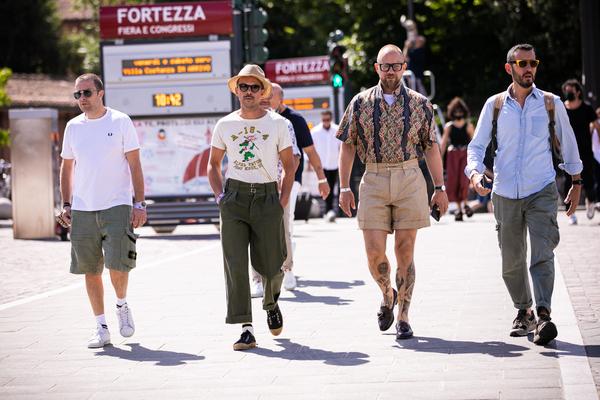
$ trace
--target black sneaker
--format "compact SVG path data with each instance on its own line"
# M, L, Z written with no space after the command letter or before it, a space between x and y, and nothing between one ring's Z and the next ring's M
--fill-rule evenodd
M456 212L455 215L455 221L463 221L463 216L462 212Z
M465 215L469 218L471 218L472 217L474 213L472 209L467 205L465 205L464 208Z
M396 339L401 340L408 339L412 337L413 337L413 331L409 323L404 321L399 321L396 327L397 332Z
M237 351L242 350L247 350L253 348L255 348L257 344L254 335L248 330L244 330L241 335L240 339L236 342L234 343L233 348L233 349Z
M540 315L538 311L538 322L536 327L533 341L535 344L543 346L547 344L557 337L558 332L555 324L551 320L549 314L543 313Z
M527 336L528 334L536 329L536 321L535 317L532 312L530 316L527 316L527 310L519 310L516 317L513 322L511 331L510 332L510 336L514 337Z
M283 326L283 317L278 304L277 304L273 310L267 310L267 320L268 326L272 335L277 336L282 332Z
M394 319L393 309L397 303L397 291L393 288L393 303L391 308L387 307L383 304L380 308L380 311L377 313L379 328L381 331L385 331L389 329L393 323Z

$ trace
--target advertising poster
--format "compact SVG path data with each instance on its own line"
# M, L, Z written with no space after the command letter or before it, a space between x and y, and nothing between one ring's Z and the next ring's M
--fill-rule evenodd
M134 120L141 147L141 159L145 181L146 197L170 195L176 196L189 195L212 195L207 176L208 161L213 129L219 117L202 118L142 119Z

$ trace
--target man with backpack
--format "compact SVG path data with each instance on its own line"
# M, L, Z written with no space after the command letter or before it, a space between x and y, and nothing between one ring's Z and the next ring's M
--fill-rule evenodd
M512 83L507 90L488 99L480 115L474 137L468 147L468 162L465 171L477 193L483 196L491 192L497 226L499 245L501 249L503 278L515 307L519 310L510 331L510 336L526 336L535 329L534 344L546 345L557 336L557 330L550 317L554 277L554 250L560 240L557 221L558 199L553 161L572 178L572 185L565 200L570 205L567 211L569 216L574 213L580 197L582 163L579 157L576 140L564 106L559 97L540 90L534 84L539 61L536 57L535 50L530 44L519 44L508 50L505 70L512 78ZM483 175L485 169L483 162L487 146L491 141L494 160L494 180L493 188ZM527 253L526 234L529 230L531 246L531 263L529 268L533 287L537 316L537 321L533 312L526 258Z

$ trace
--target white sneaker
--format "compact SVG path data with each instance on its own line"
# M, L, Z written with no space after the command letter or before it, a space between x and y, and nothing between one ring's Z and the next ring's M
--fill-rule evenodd
M296 287L297 283L296 277L294 275L292 271L284 271L284 275L283 284L284 288L289 291L293 291Z
M108 329L98 325L90 339L88 340L87 347L90 348L100 348L110 343L110 333Z
M131 311L126 302L123 306L117 308L116 314L118 319L119 324L119 328L121 336L126 337L131 337L135 331L135 327Z
M259 298L263 297L264 293L263 284L262 285L262 280L258 280L252 279L251 284L251 297L254 298Z
M572 225L577 225L578 221L577 222L577 218L575 214L574 214L569 217L569 224Z
M593 219L595 214L595 208L594 204L590 203L587 206L587 210L586 215L589 220Z
M334 210L330 210L325 216L325 220L330 223L335 221L336 217L336 213Z

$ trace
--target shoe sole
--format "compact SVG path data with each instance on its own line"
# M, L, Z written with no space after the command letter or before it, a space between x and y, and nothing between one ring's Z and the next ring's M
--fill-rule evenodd
M283 329L283 327L279 327L281 328L271 329L270 330L270 331L273 336L277 336L280 335Z
M132 337L134 335L135 331L135 329L131 334L127 335L120 331L121 336L124 337L129 338L127 337Z
M91 349L100 348L101 348L107 345L111 344L110 340L101 345L88 345L87 347Z
M412 338L415 335L412 333L408 334L397 335L396 338L399 340L404 340Z
M556 338L558 333L555 324L550 322L534 337L534 343L541 346L545 345L549 343Z
M383 327L379 326L380 331L387 331L392 325L395 319L394 316L394 309L397 304L397 291L393 289L394 298L392 308L391 306L392 318L388 326L386 328L385 326Z
M243 343L235 343L233 346L234 351L239 351L248 350L256 347L257 346L256 342L254 342L252 343L247 344Z

